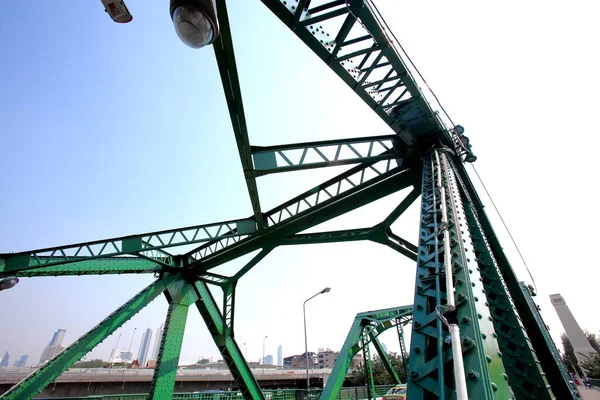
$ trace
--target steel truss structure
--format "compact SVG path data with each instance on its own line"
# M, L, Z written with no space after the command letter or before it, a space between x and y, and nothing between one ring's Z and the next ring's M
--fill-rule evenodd
M470 151L457 129L448 128L425 99L380 15L369 0L260 0L391 128L393 135L266 147L250 146L225 1L216 0L221 33L214 48L254 214L246 218L17 253L0 254L0 276L19 277L154 273L158 279L45 365L3 395L7 399L31 398L158 296L164 295L169 305L150 397L163 400L171 397L189 306L196 306L246 400L265 398L243 357L234 335L235 290L238 280L277 246L367 240L387 245L417 263L407 396L411 399L454 399L456 394L453 350L447 323L454 323L460 330L460 346L470 399L510 399L510 385L517 399L573 398L554 353L549 347L547 332L509 263L464 167ZM266 174L349 164L356 165L273 209L263 213L255 180ZM303 234L305 230L406 188L413 188L385 220L371 228ZM391 232L390 226L420 195L421 203L419 242L415 245ZM232 277L212 273L213 268L258 250L258 254ZM335 366L337 372L344 370L358 342L344 345L345 362ZM207 285L217 285L224 291L223 304L219 307ZM451 295L457 307L449 312L446 306ZM371 327L364 339L367 343L377 330ZM329 378L339 387L341 374ZM450 291L443 283L452 276ZM442 219L442 209L447 210L447 221ZM180 246L193 249L176 253Z
M354 356L362 350L364 355L364 363L369 381L369 398L375 398L372 368L369 345L373 344L387 371L397 384L401 383L400 379L390 361L388 356L378 338L380 334L391 328L397 328L402 350L404 342L402 328L412 321L413 306L400 307L361 313L357 314L333 369L331 375L321 395L325 399L337 399ZM402 360L406 360L405 355L401 350Z

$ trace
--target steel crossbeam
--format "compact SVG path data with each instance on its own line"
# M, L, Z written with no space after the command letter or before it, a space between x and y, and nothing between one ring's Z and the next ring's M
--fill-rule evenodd
M88 275L125 274L155 273L163 270L163 265L153 261L136 257L118 257L98 258L90 260L83 257L81 261L75 261L70 263L54 265L43 267L20 270L9 274L19 277L26 277ZM39 257L40 260L44 261L44 257Z
M272 173L285 172L307 169L335 166L365 162L396 159L399 166L405 152L399 150L399 137L395 135L383 136L303 143L274 146L252 146L252 152L255 168L255 175L260 176Z
M104 240L87 242L65 246L47 248L25 252L0 254L0 275L14 274L22 271L45 267L125 255L135 255L151 259L160 264L173 265L172 255L161 249L210 241L216 238L233 239L256 231L254 221L246 219L241 219L209 224L193 226L170 230L158 231L137 235L127 236Z

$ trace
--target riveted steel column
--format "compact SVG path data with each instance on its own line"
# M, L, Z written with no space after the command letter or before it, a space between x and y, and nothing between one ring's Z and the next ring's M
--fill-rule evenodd
M164 332L162 337L157 361L151 385L150 394L150 399L171 399L173 395L178 365L189 306L195 302L198 298L193 286L182 279L181 279L171 286L165 294L169 303L169 308L165 323Z
M499 345L503 355L503 361L511 387L518 399L554 399L541 367L516 311L498 270L497 264L490 250L474 211L471 205L467 204L465 208L469 228L472 234L478 268L481 273L490 308Z
M437 164L434 157L430 154L424 157L421 224L414 308L408 384L409 388L408 398L415 399L435 398L450 399L454 397L454 381L452 359L452 350L446 325L440 333L440 316L448 296L455 296L456 308L455 314L446 314L460 327L461 343L468 391L470 399L506 399L510 397L508 385L485 294L473 252L472 241L452 168L452 162L441 153L440 162L442 182L446 189L446 199L440 199L440 191L435 188ZM449 230L452 272L443 270L443 229ZM440 279L446 273L454 273L454 293L447 293ZM441 224L440 201L445 201L448 209L448 225Z

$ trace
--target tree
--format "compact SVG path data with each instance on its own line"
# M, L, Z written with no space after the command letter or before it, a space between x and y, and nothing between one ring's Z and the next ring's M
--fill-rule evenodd
M585 361L581 363L582 368L587 371L587 376L590 378L596 378L596 379L600 378L600 354L594 354L590 356L587 356Z
M383 361L377 354L373 359L373 377L376 385L388 385L396 383L385 367ZM348 386L365 386L367 381L365 368L364 364L353 368L350 375L346 380L345 384ZM388 357L398 376L402 382L406 382L406 372L400 355L394 352L389 352Z
M561 336L562 345L564 350L563 361L569 371L569 372L577 374L580 376L584 375L579 365L576 357L574 351L574 349L569 339L564 332Z
M590 332L586 329L585 328L584 333L585 335L592 348L598 353L600 354L600 344L596 335Z

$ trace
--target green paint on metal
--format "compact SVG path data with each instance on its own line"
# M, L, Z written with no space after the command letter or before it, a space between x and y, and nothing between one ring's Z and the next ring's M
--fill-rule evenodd
M554 398L530 342L520 321L516 310L510 297L506 295L506 290L495 260L484 236L476 214L470 205L466 203L465 210L470 231L472 235L478 268L483 279L483 285L486 292L494 325L501 351L503 355L502 360L506 370L510 386L518 399L550 399Z
M236 64L230 28L225 1L217 1L216 5L220 34L213 46L227 103L242 167L245 172L245 178L255 220L259 230L263 229L265 225L261 209L256 181L254 176L250 173L253 169L251 153L239 79Z
M332 6L346 5L327 12L319 12L327 9L317 7L309 10L299 18L294 16L296 3L290 2L282 2L278 0L261 0L265 5L286 25L360 97L373 110L397 133L407 146L411 146L418 142L425 142L434 136L441 137L447 145L451 143L442 124L425 99L417 84L412 77L395 45L388 40L388 35L372 7L365 5L363 0L350 0L346 2L331 2ZM374 71L383 68L386 72L386 79L370 81ZM347 42L352 43L352 53L341 54ZM361 37L361 41L346 40L352 30L354 37ZM345 17L344 22L327 24L330 21L337 21Z
M266 174L327 167L385 160L395 160L399 166L402 162L403 153L398 143L399 139L397 135L383 136L301 143L265 147L253 146L252 153L256 170L254 174L259 177ZM300 152L300 159L296 156ZM278 159L282 160L279 164Z
M394 380L398 384L402 383L401 382L400 378L399 378L395 369L390 360L388 355L381 344L378 338L373 335L369 335L371 336L371 341L375 348L380 358L381 359L386 370Z
M185 329L189 306L197 301L198 297L193 285L189 284L184 279L180 279L170 286L165 294L169 302L169 307L165 323L164 331L161 341L159 353L151 385L150 398L167 400L172 398L176 377L183 337Z
M456 163L454 167L457 175L461 178L463 189L478 215L478 219L495 259L498 264L498 268L506 287L506 295L510 296L518 312L520 318L532 345L536 355L542 366L547 379L551 383L554 396L561 399L573 399L573 393L569 384L564 380L561 368L552 351L548 346L544 335L545 326L539 324L520 286L519 281L494 231L480 199L462 163Z
M343 346L322 394L322 398L327 399L333 399L338 398L348 371L354 357L365 345L377 340L377 336L391 327L404 325L411 321L413 306L404 306L392 308L358 313L355 318L352 324Z
M218 309L215 301L208 288L204 282L195 282L195 288L199 299L195 303L212 336L214 341L217 346L237 385L239 386L244 398L248 400L264 400L265 398L258 384L246 362L233 336L233 331L228 330L224 324L224 318Z
M178 275L167 275L162 279L156 281L144 289L91 330L76 341L53 359L2 395L3 399L23 399L32 398L57 377L125 323L158 296L177 279Z
M84 258L80 261L72 262L71 263L30 269L24 269L17 272L13 275L20 277L61 276L76 275L94 275L117 274L128 274L151 273L162 271L163 267L159 264L153 261L134 257L108 257L106 258L99 258L91 260Z
M535 295L530 287L523 282L520 282L520 286L524 297L525 298L532 313L538 325L541 329L544 336L546 346L548 347L552 354L556 364L560 369L562 376L562 381L551 383L551 387L570 386L570 377L567 369L562 360L561 355L553 341L548 330L548 328L539 311L539 307L535 303L532 296ZM571 395L568 399L574 399L576 398L572 390Z
M470 235L466 223L462 204L451 166L452 162L442 152L439 166L442 172L442 184L446 189L446 199L439 198L440 192L436 186L438 166L432 153L425 157L423 175L421 225L414 308L413 330L411 344L408 398L420 399L435 396L445 399L454 396L454 378L449 372L453 369L450 342L443 340L449 336L446 326L441 327L438 312L446 303L447 296L454 295L456 302L456 321L460 328L462 350L469 397L475 399L508 399L510 395L498 346L479 272L476 265ZM450 247L453 271L443 271L443 228L450 232ZM455 294L448 294L440 279L447 272L454 273ZM446 201L448 212L448 227L441 224L440 213L441 201Z
M133 237L128 237L123 239L122 242L122 251L126 253L131 253L135 252L140 251L143 249L142 238L141 236L131 236Z

